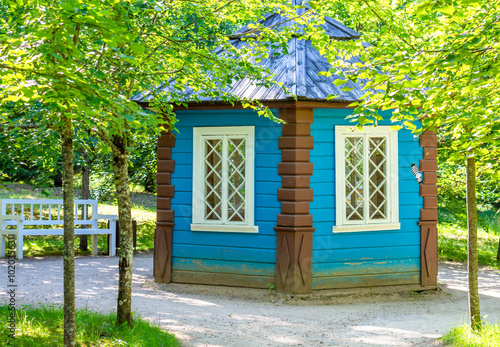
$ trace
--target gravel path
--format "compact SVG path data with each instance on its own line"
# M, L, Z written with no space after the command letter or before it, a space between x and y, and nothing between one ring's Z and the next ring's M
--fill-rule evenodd
M346 292L325 291L309 296L292 298L275 294L266 290L174 284L155 284L152 280L152 255L141 255L134 258L133 310L177 335L186 346L412 346L431 346L436 344L435 339L447 331L454 325L467 321L467 297L466 268L464 264L440 263L439 278L443 292L414 293L408 290L397 293L380 293L369 296L369 290ZM117 257L88 257L76 258L77 306L105 312L115 310L117 291ZM24 259L16 266L17 305L61 304L63 299L62 274L62 258ZM491 322L500 321L500 275L498 271L487 269L480 269L481 312ZM0 259L3 289L5 294L7 280L7 267L5 259ZM2 302L6 302L6 297L2 296Z

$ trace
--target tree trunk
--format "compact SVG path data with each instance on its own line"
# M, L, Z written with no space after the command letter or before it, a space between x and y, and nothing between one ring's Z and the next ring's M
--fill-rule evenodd
M469 306L470 322L472 330L477 330L481 329L481 322L479 298L478 287L478 259L477 236L477 218L476 195L476 170L475 165L476 161L475 157L469 157L467 160L467 183L467 209L468 231L468 271L469 293Z
M76 346L75 305L75 285L74 258L75 254L74 249L74 188L73 181L74 177L73 160L73 132L71 120L65 117L63 119L63 127L61 133L62 150L63 172L63 192L64 234L64 256L63 260L64 276L64 343L65 347L72 346Z
M90 199L90 162L88 153L86 149L83 149L83 153L82 153L84 164L82 168L82 199ZM88 251L88 235L80 235L80 251ZM85 209L84 214L88 216L88 206L83 204L83 209ZM87 225L82 225L82 229L88 227Z
M131 308L132 288L133 250L133 240L131 210L130 192L129 187L128 174L129 151L127 147L128 142L126 137L116 135L112 137L113 149L113 165L114 175L118 205L120 240L120 247L118 252L119 260L119 281L117 311L117 325L121 325L124 323L132 324L132 312Z
M499 241L497 252L497 258L496 256L497 261L500 261L500 238Z

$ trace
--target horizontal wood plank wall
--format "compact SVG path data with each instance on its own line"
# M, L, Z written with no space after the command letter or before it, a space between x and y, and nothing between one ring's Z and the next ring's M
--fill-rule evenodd
M172 148L175 147L175 137L168 133L162 133L158 139L157 160L157 220L154 241L154 255L153 272L155 282L162 283L170 283L172 272L172 238L174 223L174 212L171 207L171 200L174 196L174 185L171 184L171 176L175 169L175 161L171 159L172 153Z
M176 125L179 131L176 137L176 146L172 150L172 157L175 161L176 167L171 179L175 189L175 195L172 201L172 208L175 212L175 226L173 234L172 282L268 288L268 284L275 284L276 235L273 229L276 225L277 216L280 212L280 206L277 200L277 191L281 186L281 179L278 173L278 167L281 157L278 147L278 139L282 134L281 125L263 117L258 117L255 112L247 110L198 110L194 111L177 111L179 121ZM193 127L210 127L229 126L255 126L255 223L259 228L258 233L213 232L191 231L189 226L192 222Z
M423 157L420 161L420 168L423 173L423 182L420 187L420 194L423 198L423 207L420 211L421 245L421 286L437 286L438 264L438 248L437 225L438 221L437 200L437 136L435 132L425 131L420 138L420 145L423 149Z
M314 200L310 205L310 212L313 216L316 229L313 242L313 289L344 288L412 284L420 284L420 228L418 224L423 201L419 194L419 186L409 168L412 163L418 164L423 155L418 139L414 139L409 131L400 131L398 135L399 169L399 214L400 230L356 232L332 232L336 217L335 182L335 126L353 124L344 119L353 111L346 109L315 109L311 133L315 140L315 145L311 153L311 160L314 166L314 172L311 178L311 187L314 191ZM384 112L384 117L389 117L390 113ZM387 121L380 125L391 125Z

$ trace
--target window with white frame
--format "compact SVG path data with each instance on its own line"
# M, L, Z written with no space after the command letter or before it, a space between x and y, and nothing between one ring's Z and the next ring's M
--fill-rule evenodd
M258 228L254 224L254 126L242 126L240 127L197 127L193 129L193 222L190 230L208 231L258 232Z
M353 131L351 126L336 126L335 131L336 197L336 226L333 227L333 231L362 231L399 229L398 182L398 163L397 130L391 130L390 126L364 127L362 131Z

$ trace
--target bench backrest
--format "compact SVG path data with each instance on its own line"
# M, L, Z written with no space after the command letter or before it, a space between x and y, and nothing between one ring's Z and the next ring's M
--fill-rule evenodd
M63 223L64 216L63 209L63 199L0 199L0 215L24 215L25 219L24 225L58 225ZM93 221L92 216L98 216L98 200L74 200L75 208L75 224L85 225L92 224L88 221Z

